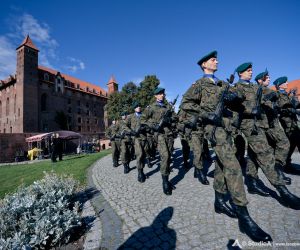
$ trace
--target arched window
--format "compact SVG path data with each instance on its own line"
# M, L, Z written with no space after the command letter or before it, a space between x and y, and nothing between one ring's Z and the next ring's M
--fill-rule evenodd
M7 98L6 103L6 116L10 115L9 114L9 98Z
M44 79L45 81L49 81L49 77L48 73L45 73L44 75Z
M47 94L45 93L41 95L41 111L46 111L47 109Z
M0 100L0 119L2 116L2 102Z

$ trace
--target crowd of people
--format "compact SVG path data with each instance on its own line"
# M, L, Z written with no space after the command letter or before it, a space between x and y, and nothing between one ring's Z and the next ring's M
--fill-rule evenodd
M111 139L113 166L118 168L118 161L120 156L125 175L130 171L129 164L135 157L138 173L138 181L144 183L146 179L143 169L146 163L150 168L157 151L160 157L160 171L162 178L162 187L164 194L171 195L175 188L169 180L171 161L173 151L174 139L179 135L182 144L183 166L187 170L194 166L194 176L202 185L209 185L204 166L204 160L210 160L208 143L216 154L213 187L215 191L215 200L214 204L215 212L225 214L230 217L237 218L241 232L246 233L253 241L262 242L272 241L271 236L260 228L248 213L247 207L248 203L244 183L244 179L249 193L265 196L271 196L258 174L259 166L273 187L277 190L284 205L296 210L300 210L300 198L289 191L287 185L291 185L291 180L284 172L297 172L291 161L291 157L296 147L300 148L300 128L299 124L300 106L295 91L287 92L287 77L280 77L273 82L277 90L269 89L270 75L267 69L255 77L255 83L251 82L253 64L249 62L242 64L235 69L235 73L240 78L234 84L234 75L225 81L220 80L215 76L218 66L217 51L213 51L199 59L198 64L203 72L203 76L190 86L183 96L178 113L174 112L174 103L168 103L165 98L165 89L158 87L154 90L155 101L143 110L138 102L133 102L134 113L129 115L123 112L119 121L114 120L106 132L107 137ZM225 197L228 193L231 197L232 205L226 203ZM191 150L193 154L193 161L189 160Z

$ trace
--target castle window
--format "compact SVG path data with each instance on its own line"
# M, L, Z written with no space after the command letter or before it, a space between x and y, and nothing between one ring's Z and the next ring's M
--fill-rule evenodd
M78 117L78 123L81 123L82 119L81 121L81 117Z
M41 100L41 111L46 111L47 109L47 96L45 92L43 95L42 93Z
M18 117L20 117L20 108L18 108Z
M47 123L43 123L42 126L42 130L45 132L49 131L48 130L48 124Z
M12 127L10 127L10 133L12 133Z
M10 115L9 114L9 98L7 98L6 103L6 116Z
M2 102L0 100L0 119L2 116Z
M14 100L14 115L16 112L16 95L15 93Z
M89 92L89 87L86 87L86 91Z
M102 95L102 91L100 91L100 95Z
M80 89L80 84L77 84L77 89Z

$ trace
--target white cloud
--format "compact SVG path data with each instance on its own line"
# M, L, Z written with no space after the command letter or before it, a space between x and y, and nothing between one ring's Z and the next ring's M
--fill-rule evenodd
M6 78L11 74L13 75L15 73L16 63L16 55L14 46L11 43L6 37L2 36L0 36L0 79L2 79L2 80Z
M82 60L72 57L68 57L64 59L61 59L58 54L59 43L51 36L51 31L50 26L46 23L41 22L31 15L25 12L24 14L16 16L11 16L10 18L16 21L8 23L10 32L0 37L0 79L5 78L11 74L15 74L16 60L16 55L15 48L21 44L21 43L28 34L36 46L39 50L39 64L58 70L61 68L69 71L75 73L79 70L83 70L86 68L85 64Z
M85 65L84 62L79 59L77 59L73 57L68 57L67 60L68 61L64 67L64 68L73 73L75 73L79 70L83 70L85 69Z

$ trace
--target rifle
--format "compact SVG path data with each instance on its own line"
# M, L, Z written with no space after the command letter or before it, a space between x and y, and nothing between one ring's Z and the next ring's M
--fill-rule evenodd
M217 127L222 121L224 106L224 100L229 90L230 84L228 83L225 88L225 89L222 93L222 95L218 102L217 107L214 113L210 115L209 116L209 120L215 121L214 122L215 125L214 125L210 140L211 144L213 147L216 146L216 139L215 134Z
M164 114L160 120L157 126L157 131L161 130L164 124L168 124L169 123L169 119L167 118L170 118L174 109L174 107L176 103L179 96L178 94L177 97L171 102L170 103L170 107Z

